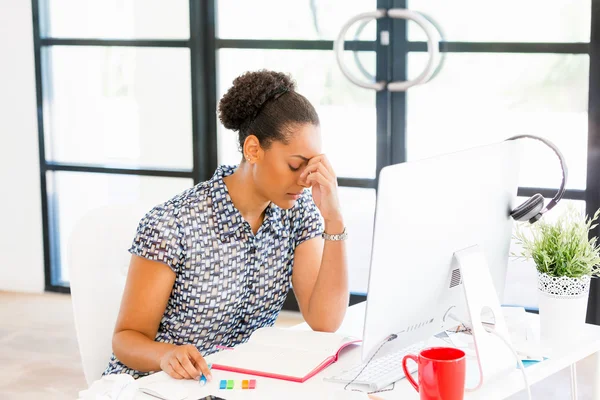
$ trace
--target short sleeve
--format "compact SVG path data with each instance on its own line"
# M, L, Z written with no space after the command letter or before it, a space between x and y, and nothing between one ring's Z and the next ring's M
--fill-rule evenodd
M296 247L305 241L321 235L324 230L324 223L321 215L313 200L311 192L309 190L305 190L295 206L295 225L296 225L294 241Z
M145 258L149 260L162 262L169 266L177 274L184 261L185 253L183 243L184 243L183 230L178 221L174 210L163 205L156 207L146 214L139 223L135 238L129 251L132 254Z

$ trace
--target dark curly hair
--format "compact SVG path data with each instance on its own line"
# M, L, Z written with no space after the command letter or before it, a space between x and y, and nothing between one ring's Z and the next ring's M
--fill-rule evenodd
M287 143L294 125L308 123L319 126L319 119L315 109L307 99L295 91L296 85L290 76L283 73L266 70L260 70L245 73L234 80L233 85L221 99L219 105L219 118L224 127L238 132L239 148L242 149L245 140L249 134L255 135L263 148L268 149L274 140Z

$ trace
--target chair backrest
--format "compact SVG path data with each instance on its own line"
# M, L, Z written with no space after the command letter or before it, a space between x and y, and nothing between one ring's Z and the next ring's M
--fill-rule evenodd
M101 207L88 213L77 223L71 234L68 246L69 259L68 263L74 319L80 353L85 377L88 385L99 379L107 365L112 352L112 337L124 288L130 257L128 250L134 236L139 221L147 210L138 204Z

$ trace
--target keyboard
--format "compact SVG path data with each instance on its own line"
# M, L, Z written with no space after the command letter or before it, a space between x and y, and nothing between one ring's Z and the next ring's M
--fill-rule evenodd
M362 363L340 373L334 376L324 378L325 381L341 383L348 383L352 381L352 385L367 385L369 390L374 391L383 389L393 383L405 378L402 366L402 360L405 355L409 354L413 354L417 355L425 346L425 342L419 342L415 344L402 349L396 352L388 354L384 356L375 358L362 370L366 363ZM407 363L407 368L411 374L418 370L418 365L410 360Z

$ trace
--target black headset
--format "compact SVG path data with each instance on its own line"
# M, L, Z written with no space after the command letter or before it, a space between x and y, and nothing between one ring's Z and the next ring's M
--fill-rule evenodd
M568 173L567 167L563 156L558 148L551 142L544 138L532 135L516 135L505 140L513 140L527 138L537 140L543 143L552 149L559 159L562 172L562 181L559 190L552 200L544 208L544 198L541 194L537 193L511 211L510 216L516 221L528 221L533 224L540 219L542 215L554 207L560 200L564 194Z

